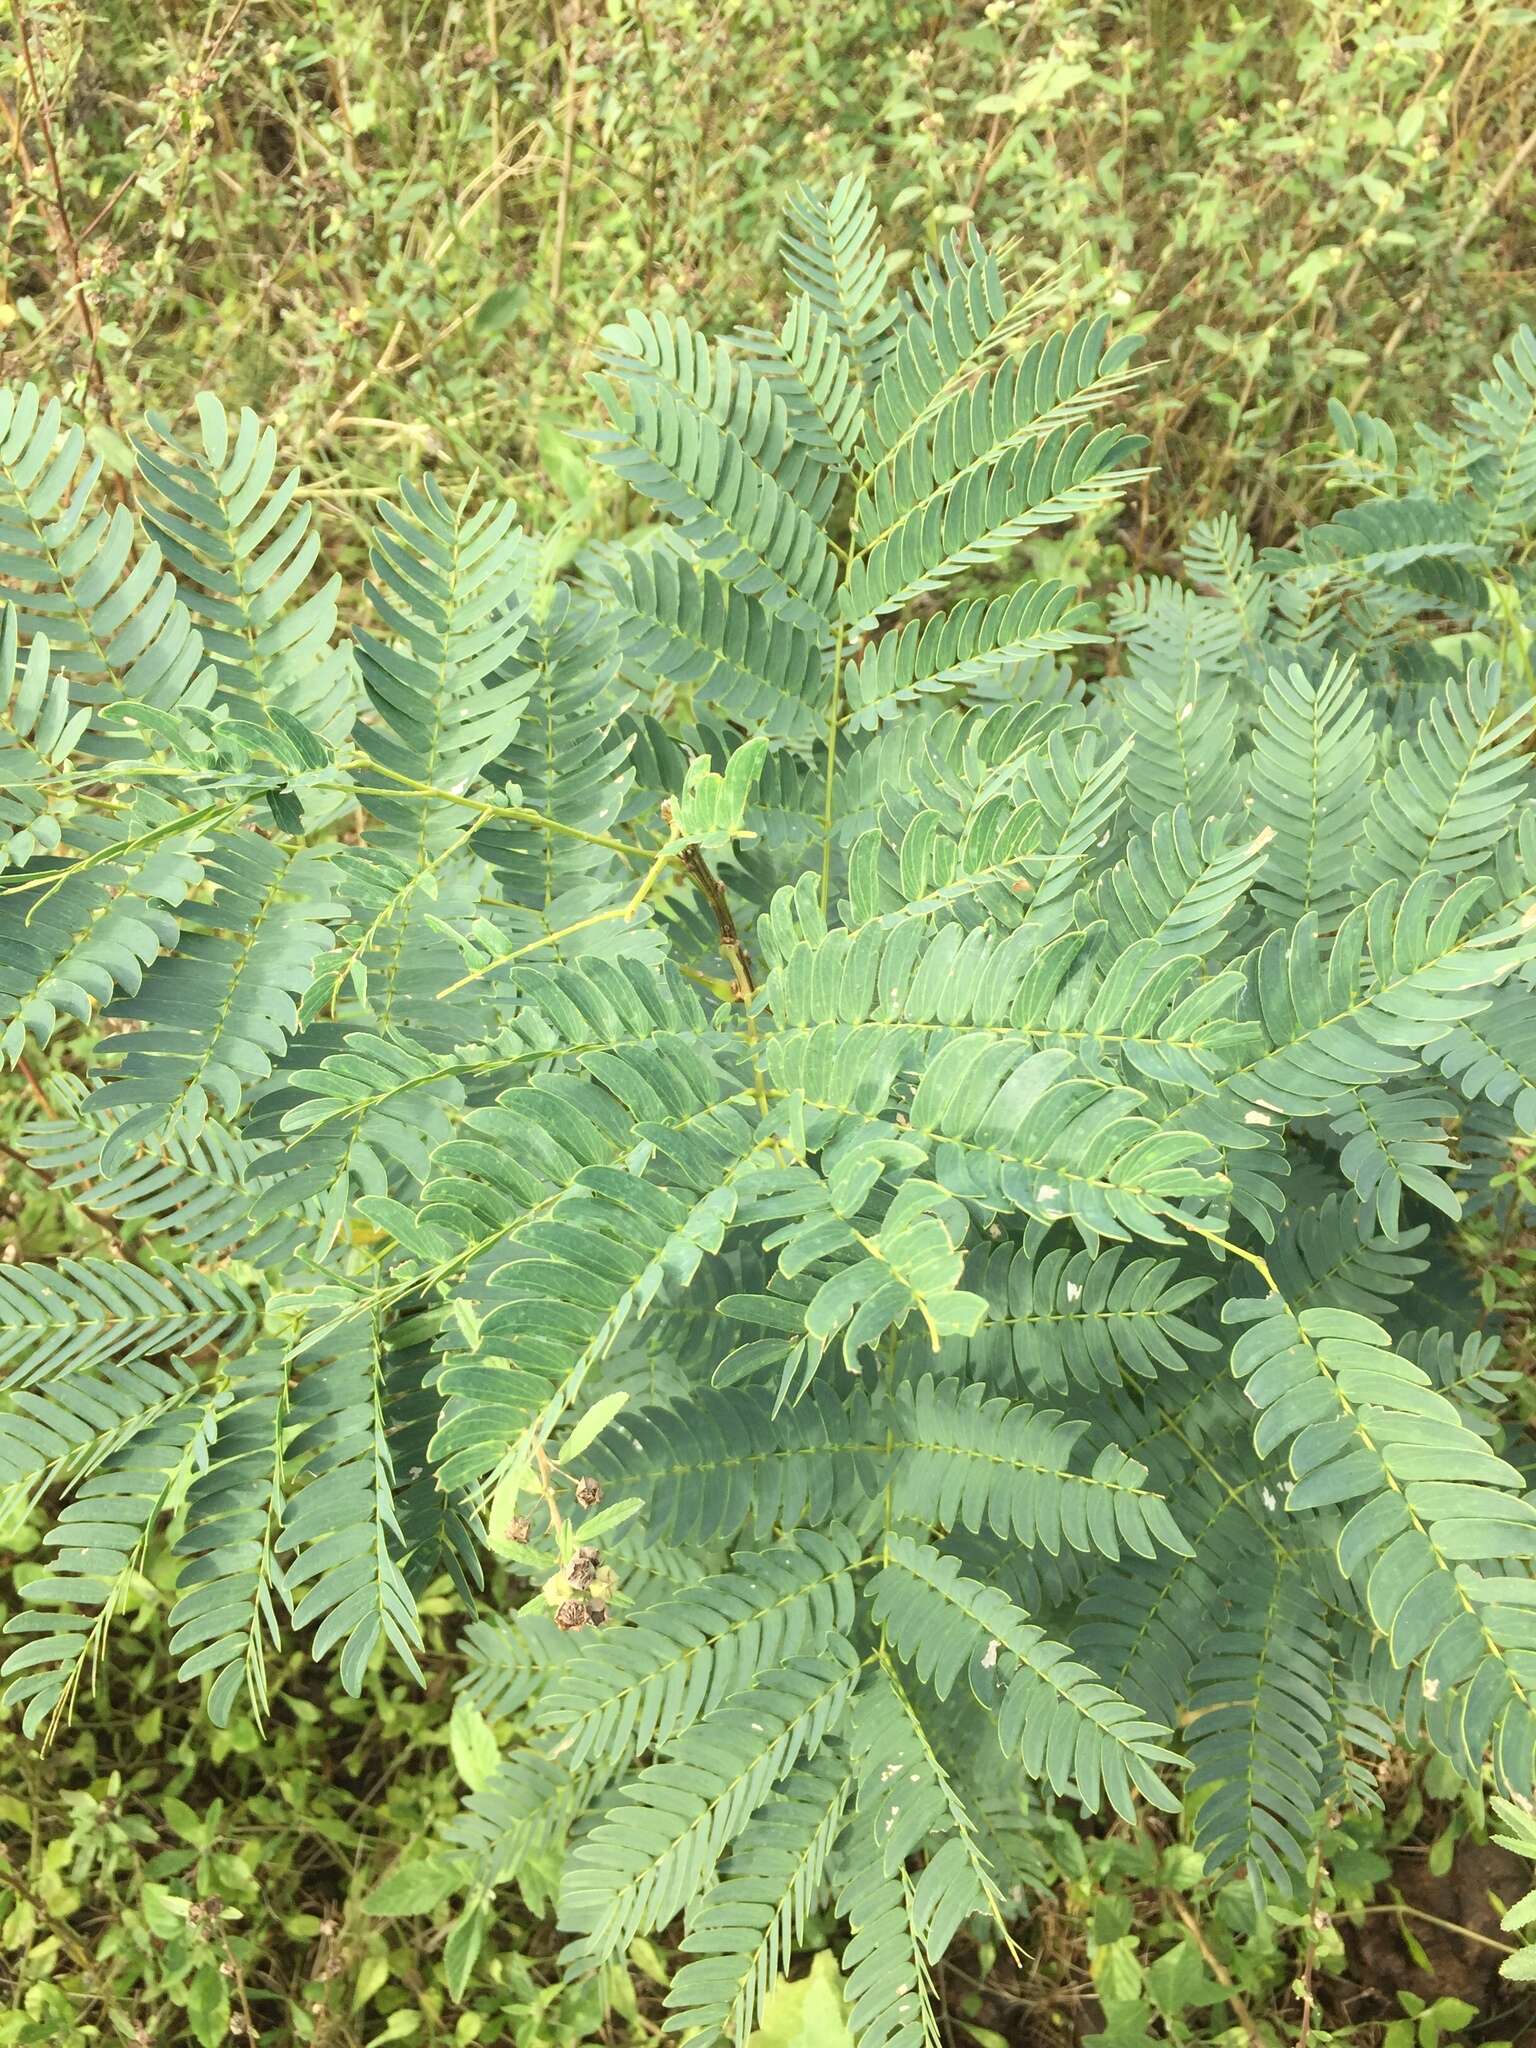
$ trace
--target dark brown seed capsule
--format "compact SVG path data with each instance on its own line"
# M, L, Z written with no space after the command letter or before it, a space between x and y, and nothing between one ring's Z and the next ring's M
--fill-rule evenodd
M592 1476L585 1476L578 1481L575 1490L575 1495L578 1505L587 1510L600 1504L603 1498L603 1490L601 1484Z
M516 1515L511 1518L506 1527L506 1540L519 1544L527 1544L531 1538L532 1527L530 1519L522 1515Z
M567 1568L565 1575L568 1583L575 1589L584 1590L592 1585L597 1573L597 1566L592 1556L578 1552Z
M609 1618L609 1612L606 1606L595 1602L589 1604L588 1613L590 1621L593 1626L603 1626Z
M557 1607L554 1617L556 1626L563 1631L575 1631L587 1626L590 1618L589 1609L582 1599L565 1600Z

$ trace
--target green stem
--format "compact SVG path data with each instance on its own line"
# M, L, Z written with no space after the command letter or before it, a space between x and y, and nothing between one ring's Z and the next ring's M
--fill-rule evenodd
M605 834L592 832L546 816L527 806L495 803L425 784L372 763L372 772L385 774L401 786L397 789L373 789L351 785L339 786L360 799L372 797L397 798L403 793L421 798L452 803L476 811L485 817L504 817L531 825L539 829L611 850L628 858L653 860L663 849L639 846Z

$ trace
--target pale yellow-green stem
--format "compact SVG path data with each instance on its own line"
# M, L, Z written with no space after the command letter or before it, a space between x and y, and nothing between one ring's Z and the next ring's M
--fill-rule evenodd
M830 898L833 817L835 786L836 748L842 701L842 667L847 628L846 620L840 617L837 626L832 659L833 677L828 721L826 777L822 823L823 847L820 901L823 915L827 914Z

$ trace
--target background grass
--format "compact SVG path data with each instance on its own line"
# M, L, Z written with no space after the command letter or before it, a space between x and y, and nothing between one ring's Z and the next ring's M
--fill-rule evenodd
M724 327L773 303L773 241L787 191L865 167L897 241L919 249L972 218L1069 314L1100 308L1148 333L1152 370L1137 403L1158 472L1072 569L1100 585L1166 560L1192 516L1227 508L1260 540L1279 538L1321 494L1320 431L1330 393L1401 424L1471 383L1536 296L1536 41L1531 10L1474 0L1125 0L1085 7L1062 0L720 0L0 0L0 141L7 261L0 279L0 378L33 378L79 410L110 474L125 474L135 422L206 387L275 421L340 566L355 567L370 501L424 466L517 496L532 521L612 533L627 509L576 446L584 373L603 322L639 298ZM667 1957L641 1945L634 1974L564 1990L543 1923L510 1907L470 1966L445 1917L368 1912L369 1889L450 1810L483 1763L484 1725L451 1707L452 1645L436 1645L426 1696L384 1674L354 1703L292 1671L270 1732L208 1730L165 1650L168 1568L150 1556L101 1692L47 1756L0 1728L0 2043L304 2043L653 2041ZM1062 1827L1054 1888L1027 1926L1028 1965L1004 1972L984 1950L951 1967L944 1988L956 2045L1094 2039L1102 1995L1148 1997L1168 2041L1436 2046L1437 2040L1533 2038L1498 1980L1492 1892L1521 1886L1485 1847L1480 1798L1394 1758L1385 1821L1336 1839L1310 1913L1256 1913L1242 1886L1210 1887L1175 1840L1118 1828L1083 1842ZM73 1248L80 1223L1 1153L0 1257L45 1258ZM1528 1358L1533 1254L1508 1235L1474 1246ZM10 1530L0 1572L24 1564L34 1531ZM28 1105L0 1101L0 1149ZM837 2048L813 2018L801 2048Z
M7 278L0 288L0 368L81 400L107 462L125 466L124 426L205 386L273 418L340 538L404 465L477 472L544 515L553 507L612 522L564 436L601 324L634 298L684 305L699 325L727 325L773 299L772 249L786 191L866 167L897 242L919 248L964 219L1009 244L1022 274L1055 275L1064 312L1100 308L1147 331L1154 368L1143 404L1159 469L1124 526L1134 568L1156 561L1189 518L1220 505L1266 538L1285 527L1315 489L1306 458L1330 391L1399 420L1467 383L1536 280L1536 45L1528 9L1476 0L1117 0L1087 7L1062 0L804 0L131 0L10 0L17 50L1 87L20 174L9 185Z

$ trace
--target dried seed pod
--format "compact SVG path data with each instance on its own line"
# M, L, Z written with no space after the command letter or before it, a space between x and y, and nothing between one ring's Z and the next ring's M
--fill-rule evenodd
M588 1610L588 1617L593 1626L603 1626L608 1621L609 1611L606 1606L599 1603L589 1603Z
M594 1560L595 1554L585 1554L578 1552L567 1568L565 1575L568 1583L575 1589L584 1590L591 1586L597 1574L597 1566Z
M532 1525L529 1517L522 1515L513 1515L506 1526L505 1537L507 1541L518 1544L527 1544L530 1540L532 1532Z
M561 1601L555 1612L554 1618L556 1626L563 1631L575 1631L587 1626L591 1617L587 1604L581 1598Z
M589 1509L600 1504L603 1498L603 1490L601 1484L592 1476L584 1476L576 1483L575 1496L578 1505L584 1509Z

